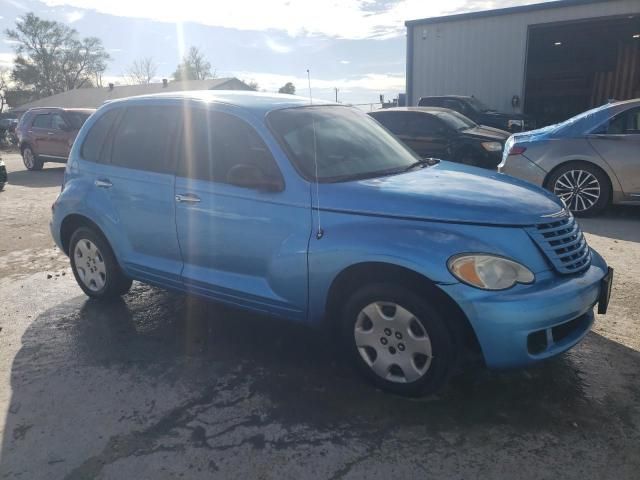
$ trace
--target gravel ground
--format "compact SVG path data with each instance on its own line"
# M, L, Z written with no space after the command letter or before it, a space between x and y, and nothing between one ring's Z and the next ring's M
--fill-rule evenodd
M88 301L74 282L66 258L55 248L47 230L51 204L59 191L63 168L51 163L41 172L25 172L17 155L4 153L11 182L0 195L0 293L3 314L0 318L0 479L150 479L408 478L637 479L640 466L640 336L637 329L640 310L640 208L614 208L601 218L581 221L589 241L617 271L609 314L598 317L593 332L569 353L530 370L501 373L476 370L457 377L441 395L419 400L402 399L372 389L339 360L330 344L306 330L138 284L122 301L105 306Z

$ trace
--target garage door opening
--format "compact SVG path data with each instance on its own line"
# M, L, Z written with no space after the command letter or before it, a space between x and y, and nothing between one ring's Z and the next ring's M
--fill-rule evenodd
M622 100L640 97L640 17L636 16L621 17L550 25L537 25L529 27L529 31L525 93L525 112L535 117L539 126L560 122L587 109L607 103L611 99Z

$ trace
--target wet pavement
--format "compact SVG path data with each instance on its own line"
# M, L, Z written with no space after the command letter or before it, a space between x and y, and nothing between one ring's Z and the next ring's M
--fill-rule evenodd
M388 395L369 386L346 364L334 338L308 329L138 284L119 302L103 303L87 300L76 285L62 255L54 250L16 249L2 254L7 273L0 280L0 479L232 479L489 478L638 479L640 470L640 356L635 337L625 332L637 329L637 304L630 300L623 305L613 302L611 314L597 319L601 325L570 353L528 370L498 373L477 368L456 377L441 395L415 400ZM622 298L631 298L637 286L632 265L621 272ZM628 235L619 241L633 243L639 239ZM615 322L625 323L624 329L614 330Z

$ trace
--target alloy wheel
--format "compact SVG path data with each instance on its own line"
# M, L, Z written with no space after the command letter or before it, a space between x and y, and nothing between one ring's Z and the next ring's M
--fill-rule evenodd
M81 239L76 245L74 253L75 266L79 277L83 284L90 290L94 292L100 291L105 286L107 277L106 271L106 267L103 256L97 246L89 240L85 239Z
M432 361L432 347L430 338L423 324L415 315L405 308L393 302L374 302L362 309L359 313L354 326L354 338L359 354L376 375L388 381L399 383L408 383L417 381L427 373Z
M24 150L23 155L23 160L25 165L28 169L32 169L34 167L35 161L34 156L31 150L31 149L28 148Z
M601 187L597 178L590 172L583 170L571 170L566 172L557 179L554 186L554 193L561 198L567 207L574 212L584 212L590 209L597 203L600 198L601 192Z

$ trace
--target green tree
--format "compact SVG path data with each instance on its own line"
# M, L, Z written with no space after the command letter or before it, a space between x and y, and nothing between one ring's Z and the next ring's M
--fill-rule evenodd
M278 90L278 93L288 94L293 95L295 95L296 91L294 84L292 82L288 82Z
M176 70L173 74L174 81L195 80L202 80L210 78L215 78L216 74L211 72L211 64L204 56L197 47L192 46L184 56L182 62L178 65Z
M7 29L4 34L16 44L14 48L16 55L11 76L18 88L32 91L38 97L51 95L73 89L91 86L92 80L101 76L110 58L103 46L101 40L95 37L79 38L77 31L59 22L44 20L31 13L17 19L15 29Z

